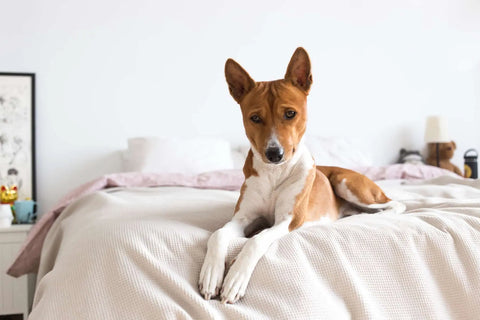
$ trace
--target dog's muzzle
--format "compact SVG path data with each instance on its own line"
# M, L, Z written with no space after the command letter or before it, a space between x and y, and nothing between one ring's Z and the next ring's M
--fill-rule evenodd
M283 148L281 147L270 147L266 149L265 154L266 158L272 163L276 163L275 164L280 162L283 160L284 152Z

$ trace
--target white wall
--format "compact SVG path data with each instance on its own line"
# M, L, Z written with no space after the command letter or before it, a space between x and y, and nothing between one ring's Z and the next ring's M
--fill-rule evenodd
M226 57L236 58L256 80L268 80L282 77L290 57L297 45L305 46L311 56L315 81L309 100L309 131L319 135L357 137L368 141L377 163L387 163L396 159L400 147L422 149L425 117L436 113L448 117L451 133L459 148L454 161L462 167L462 152L469 147L480 147L480 2L474 0L346 1L226 1L68 0L23 1L0 1L0 71L36 72L37 76L37 158L38 198L42 211L50 208L57 199L72 187L105 173L119 170L118 150L126 148L126 137L144 135L222 135L235 142L244 141L239 109L229 95L224 81L223 68Z

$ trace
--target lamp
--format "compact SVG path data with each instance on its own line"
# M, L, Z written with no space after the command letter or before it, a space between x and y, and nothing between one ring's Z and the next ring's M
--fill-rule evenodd
M429 116L426 121L425 140L426 143L436 143L436 153L437 167L439 167L439 143L450 142L448 131L447 122L445 118L438 116Z

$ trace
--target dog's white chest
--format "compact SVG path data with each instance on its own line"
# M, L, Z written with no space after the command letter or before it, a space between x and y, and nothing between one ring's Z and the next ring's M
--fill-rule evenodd
M310 154L306 148L302 148L298 153L296 158L291 162L279 165L274 165L266 164L257 158L253 162L253 166L259 175L253 175L246 179L245 184L246 186L244 196L241 205L242 213L248 216L264 216L272 225L278 215L285 216L291 214L296 202L297 195L301 193L305 185L306 177L314 162Z
M253 176L247 179L246 184L246 189L247 191L244 198L245 205L251 208L250 212L255 215L260 215L265 217L269 223L274 223L275 205L279 195L279 191L276 185L272 183L272 179L264 175L262 176Z

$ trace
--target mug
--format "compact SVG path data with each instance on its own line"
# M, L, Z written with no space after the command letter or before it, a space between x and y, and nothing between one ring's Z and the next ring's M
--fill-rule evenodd
M21 224L24 223L30 223L35 219L34 210L36 202L32 200L18 200L14 202L14 207L17 223Z

